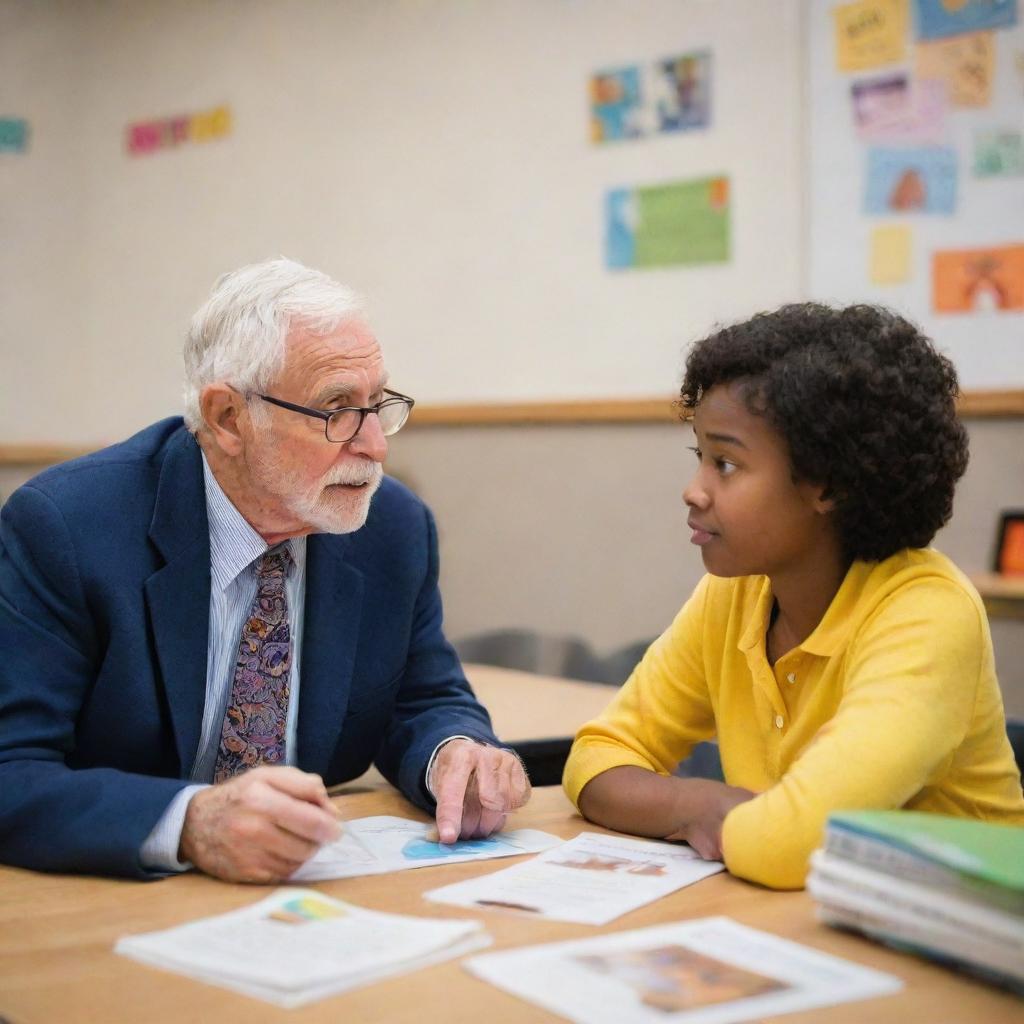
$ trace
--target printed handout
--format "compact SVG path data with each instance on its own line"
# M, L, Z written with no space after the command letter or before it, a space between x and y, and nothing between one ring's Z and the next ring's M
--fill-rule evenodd
M246 908L191 922L172 929L120 938L114 951L149 965L173 971L289 1008L483 948L492 941L478 921L425 919L366 910L307 889L285 888Z
M336 841L326 844L291 876L290 881L312 881L386 873L441 864L515 856L543 851L559 844L563 840L544 832L528 829L500 832L486 839L458 841L447 846L437 842L434 826L409 819L384 815L345 821L343 835Z
M724 870L720 862L702 860L690 847L666 842L631 839L586 832L524 864L436 889L423 894L428 900L476 909L483 908L510 910L550 919L600 925L672 892Z
M652 1024L726 1024L894 993L903 986L898 978L869 969L748 927L724 917L711 917L587 939L523 948L472 957L462 964L470 973L506 991L580 1024Z

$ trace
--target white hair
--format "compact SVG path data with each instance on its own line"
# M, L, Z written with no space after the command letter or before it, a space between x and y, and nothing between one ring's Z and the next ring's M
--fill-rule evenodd
M203 387L216 382L225 381L244 393L265 391L284 365L286 340L292 325L297 323L316 334L328 334L345 320L364 311L357 295L325 274L283 257L241 267L219 278L206 301L192 318L184 348L184 416L187 427L194 432L204 425L199 400Z

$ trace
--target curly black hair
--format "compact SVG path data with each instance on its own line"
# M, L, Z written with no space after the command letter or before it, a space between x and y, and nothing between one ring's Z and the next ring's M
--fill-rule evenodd
M795 478L825 485L836 505L835 520L844 554L850 560L880 561L907 547L925 547L951 515L954 490L968 463L968 440L954 407L959 390L955 368L912 323L888 309L867 305L833 308L819 303L791 304L720 329L696 343L688 356L681 392L683 417L690 418L703 395L716 385L739 381L748 410L766 417L787 442Z

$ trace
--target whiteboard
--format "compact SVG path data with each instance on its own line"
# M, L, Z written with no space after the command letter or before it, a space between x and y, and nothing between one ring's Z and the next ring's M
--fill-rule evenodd
M838 72L832 12L839 5L833 0L810 0L810 44L808 48L809 258L809 294L816 299L843 303L865 301L887 304L917 322L955 362L964 389L1017 388L1024 386L1024 312L990 310L966 313L935 313L932 295L932 253L937 250L982 248L1024 244L1024 177L975 178L972 167L975 133L996 129L1024 132L1024 23L994 32L995 60L990 103L978 109L949 108L942 143L955 149L957 170L955 210L951 215L915 213L904 216L877 216L864 213L869 144L859 139L854 128L850 83L901 70L914 71L914 18L907 31L907 61L867 71ZM906 224L911 230L910 278L901 284L873 284L869 277L871 229L886 224Z

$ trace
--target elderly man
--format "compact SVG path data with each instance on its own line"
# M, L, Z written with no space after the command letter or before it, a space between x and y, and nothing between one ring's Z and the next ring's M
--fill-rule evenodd
M488 835L528 798L529 786L518 758L500 747L442 632L435 527L424 504L381 472L390 436L406 422L413 400L389 389L379 346L352 294L322 274L279 258L222 277L193 321L186 345L185 420L167 419L108 449L45 472L14 493L3 510L0 555L0 861L33 868L150 877L192 866L223 879L262 882L285 878L340 830L324 785L355 778L373 762L412 802L435 811L441 841Z

